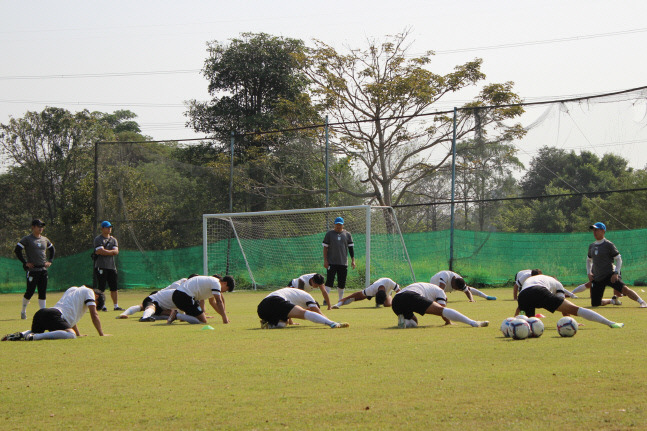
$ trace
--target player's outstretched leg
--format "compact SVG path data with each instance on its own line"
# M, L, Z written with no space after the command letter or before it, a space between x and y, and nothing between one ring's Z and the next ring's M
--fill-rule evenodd
M474 295L476 295L482 298L489 300L496 300L497 298L493 296L489 296L482 292L477 289L473 288L474 287L469 287L470 292Z

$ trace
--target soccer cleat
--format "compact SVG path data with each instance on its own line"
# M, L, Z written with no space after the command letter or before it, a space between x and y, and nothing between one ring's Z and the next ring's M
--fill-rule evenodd
M489 300L497 300L497 297L491 296L487 296L486 299Z
M405 319L404 326L404 328L417 328L418 325L416 321L412 319Z
M152 316L150 316L145 318L143 317L139 319L139 322L154 322L157 320Z
M477 321L477 327L485 327L489 326L489 321Z
M172 310L170 315L169 316L167 320L167 324L172 324L177 318L177 310Z
M34 341L34 335L33 333L29 333L28 335L24 337L24 340L27 341Z
M338 309L340 308L338 304L334 304L336 305L332 305L331 308L332 309Z
M647 302L643 302L641 303L640 304L640 308L647 308Z
M99 311L107 312L108 311L106 307L105 306Z
M270 325L268 324L270 323L262 319L260 321L261 329L269 329Z
M614 323L609 326L612 328L620 328L624 327L624 323Z
M403 315L398 315L398 328L405 328L405 319Z
M119 314L121 315L116 316L116 319L128 319L128 315L123 314Z
M124 309L118 306L115 306L113 310L114 311L124 311Z
M27 319L27 315L25 311L21 311L21 318L22 320L26 320Z
M15 332L17 333L8 334L4 336L1 340L2 341L19 341L24 339L24 337L22 333L20 332Z
M330 328L346 328L350 326L349 323L345 322L335 322L330 325Z
M614 295L611 299L611 303L614 305L620 305L622 304L618 297Z

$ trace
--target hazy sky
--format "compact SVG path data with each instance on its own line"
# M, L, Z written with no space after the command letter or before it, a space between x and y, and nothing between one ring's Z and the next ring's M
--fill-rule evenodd
M448 73L454 66L478 57L483 59L483 70L489 82L515 81L515 91L528 101L626 89L647 85L647 60L644 52L647 45L647 1L573 1L348 1L219 1L113 1L107 2L50 0L46 1L4 1L0 3L0 123L8 123L9 117L20 118L28 111L40 111L46 106L62 107L74 112L85 109L109 112L119 109L129 109L137 114L143 133L157 139L179 139L200 136L185 128L185 100L208 100L207 81L199 72L206 57L206 41L225 41L244 32L261 32L302 39L309 45L315 37L342 51L345 46L364 47L368 38L380 39L410 28L413 54L433 50L437 52L430 67L435 73ZM634 167L644 167L647 161L646 143L631 137L617 144L598 148L599 153L610 151L631 157ZM438 107L448 109L466 101L451 95ZM585 141L595 146L595 139L590 136Z

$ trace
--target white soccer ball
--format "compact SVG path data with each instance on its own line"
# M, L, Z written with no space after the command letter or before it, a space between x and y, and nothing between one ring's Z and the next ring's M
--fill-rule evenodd
M511 337L510 330L510 322L516 318L512 317L507 317L502 323L500 329L503 335L507 338Z
M578 327L578 323L573 318L569 316L565 316L558 320L557 325L557 330L560 336L565 337L573 337L577 333Z
M509 323L510 329L509 329L511 337L514 339L519 340L525 339L529 337L531 333L531 328L527 321L520 319L515 318Z
M515 318L520 319L527 321L528 321L529 317L523 314L522 314L515 316Z
M538 338L539 337L543 334L544 330L544 325L542 321L538 318L536 317L530 317L527 321L530 326L531 330L531 334L530 337L534 338Z

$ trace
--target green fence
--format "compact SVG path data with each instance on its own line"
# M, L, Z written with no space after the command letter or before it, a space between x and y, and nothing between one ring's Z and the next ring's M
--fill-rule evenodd
M590 232L566 234L534 234L494 233L470 231L455 231L453 270L463 275L470 284L496 286L511 285L516 272L522 269L539 268L546 274L555 275L565 284L579 284L586 281L586 254L593 237ZM138 288L150 289L164 287L173 281L193 273L202 273L202 246L197 246L180 249L142 252L122 249L117 259L120 287L125 289ZM449 268L449 231L403 234L417 281L428 281L434 273ZM607 238L616 244L622 255L623 261L622 273L625 283L636 285L645 285L647 281L647 229L640 230L608 232ZM61 291L73 285L92 283L92 262L89 250L75 255L57 258L50 269L49 291ZM25 287L25 274L18 259L0 258L0 293L23 292ZM293 262L286 267L275 268L273 276L285 282L303 273L321 270L322 268L299 268L297 253L289 259ZM378 262L381 273L374 276L392 276L393 270L402 275L401 269L390 269L388 262ZM251 285L245 273L236 274L238 285L242 287ZM321 243L317 240L313 240L312 248L320 253ZM403 274L398 283L405 284L411 281ZM291 250L290 244L285 244L282 248ZM360 284L348 286L358 289Z

